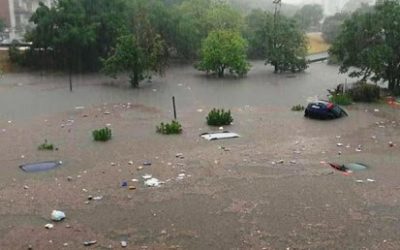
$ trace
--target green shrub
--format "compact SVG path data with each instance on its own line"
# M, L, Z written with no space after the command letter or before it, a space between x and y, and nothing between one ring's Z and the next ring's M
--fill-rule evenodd
M93 138L96 141L107 141L111 139L112 135L111 129L110 129L106 127L98 130L95 130L92 132Z
M226 111L223 110L225 109L215 109L211 110L206 118L207 122L208 125L215 126L230 125L233 121L233 119L230 110Z
M354 87L348 91L348 92L353 100L357 102L372 102L376 101L380 99L380 87L375 85L363 83L359 83Z
M334 94L336 95L332 95L329 99L332 103L339 105L344 105L344 106L352 104L352 99L349 94Z
M43 143L38 146L38 150L54 150L54 145L50 143L49 144L46 138L44 142L45 143Z
M178 121L174 120L169 124L170 123L162 123L158 126L156 128L157 133L165 134L169 135L170 134L178 134L182 133L182 127L180 123Z
M296 105L291 108L292 111L302 111L306 108L305 107L299 104L300 105Z

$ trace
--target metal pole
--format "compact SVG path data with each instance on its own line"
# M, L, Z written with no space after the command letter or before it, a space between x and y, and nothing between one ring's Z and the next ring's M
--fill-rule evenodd
M175 121L177 119L176 106L175 102L175 98L173 95L172 100L173 105L174 117Z

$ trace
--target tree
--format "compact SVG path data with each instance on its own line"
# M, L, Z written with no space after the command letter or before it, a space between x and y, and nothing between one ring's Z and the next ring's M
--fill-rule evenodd
M272 15L268 14L260 9L257 9L252 11L249 15L247 15L245 19L246 27L244 30L244 35L249 44L249 48L248 53L251 58L258 59L265 59L267 50L267 42L273 31L272 29L273 17Z
M323 9L321 5L315 4L306 4L308 5L304 5L301 9L297 11L294 17L297 21L298 22L300 27L304 30L310 30L311 28L315 28L319 29L320 23L323 17Z
M331 54L337 57L340 64L340 73L349 73L349 77L362 77L363 80L370 79L374 81L384 80L388 82L388 88L392 91L400 88L400 4L398 0L385 1L381 4L376 5L370 12L355 12L350 19L346 20L341 31L330 50Z
M275 73L288 71L295 72L301 71L307 68L307 64L305 58L307 51L307 41L305 36L301 29L299 29L295 20L287 17L278 15L277 14L275 19L273 14L256 10L251 13L246 19L247 21L246 36L249 40L251 53L256 57L265 59L265 63L274 66Z
M6 27L5 23L1 18L0 21L0 40L1 42L4 38L3 36L5 35L3 34Z
M138 87L140 81L151 75L151 71L162 74L165 64L166 59L165 52L165 43L158 34L151 40L147 40L145 44L133 35L129 34L120 37L113 55L103 61L104 66L103 71L108 75L115 78L118 72L129 72L130 82L133 87Z
M246 50L247 46L246 42L239 33L233 31L220 30L216 31L212 31L202 43L201 55L201 60L197 67L199 70L216 73L219 77L223 77L226 69L228 69L230 73L242 76L246 74L250 68L250 64L247 62L246 55Z
M331 43L335 40L339 33L341 29L341 27L345 20L349 17L349 13L336 13L335 15L327 17L324 21L322 27L323 38L329 43Z

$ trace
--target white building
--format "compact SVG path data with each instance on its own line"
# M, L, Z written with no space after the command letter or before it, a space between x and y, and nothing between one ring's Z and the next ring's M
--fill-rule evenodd
M39 2L42 2L48 6L51 6L54 0L1 0L1 7L7 10L8 7L8 14L4 16L9 20L5 20L8 25L8 29L9 39L11 41L15 39L19 40L22 39L26 31L29 26L29 19L39 6Z

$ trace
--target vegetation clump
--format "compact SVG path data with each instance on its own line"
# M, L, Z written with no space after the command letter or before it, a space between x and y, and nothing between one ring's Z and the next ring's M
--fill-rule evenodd
M207 122L208 125L215 126L230 125L233 121L232 115L230 110L226 111L223 109L215 109L215 108L211 110L206 118Z
M43 143L38 146L38 150L47 150L51 151L54 150L54 145L50 143L49 144L46 138L44 141L44 143Z
M306 108L305 107L299 104L300 105L296 105L291 108L292 111L302 111Z
M110 129L106 127L98 130L95 130L92 132L93 138L96 141L107 141L111 139L112 135L111 129Z
M170 123L165 123L161 122L159 126L156 127L157 134L158 133L167 135L174 134L181 134L182 132L182 127L180 123L178 121L174 120Z
M350 95L348 94L334 94L328 99L333 103L339 105L347 106L348 105L352 104L352 99Z
M380 99L380 88L379 86L365 83L360 83L348 91L352 99L357 102L372 102L376 101Z

